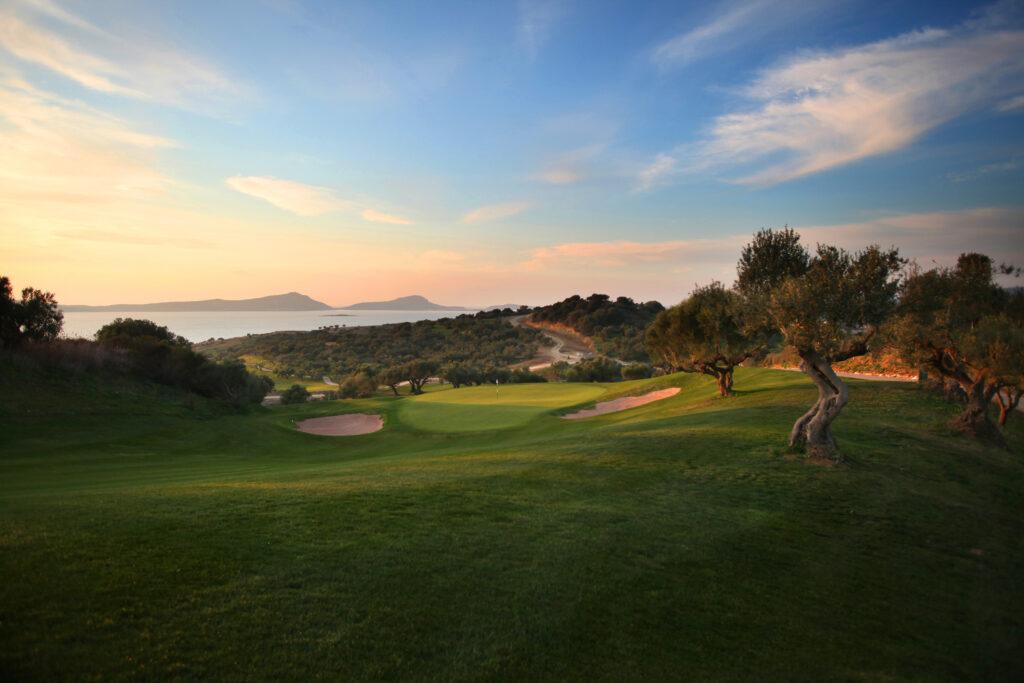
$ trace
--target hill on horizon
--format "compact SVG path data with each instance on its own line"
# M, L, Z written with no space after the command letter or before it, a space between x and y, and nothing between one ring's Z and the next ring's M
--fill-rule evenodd
M332 306L296 292L284 294L237 300L213 299L194 301L179 301L142 304L118 304L101 306L79 305L61 305L61 310L68 312L119 312L142 311L169 312L196 311L290 311L331 310Z
M474 311L479 309L457 306L448 306L436 304L419 295L413 295L396 298L388 301L363 302L341 307L344 310L395 310L410 311L443 310Z

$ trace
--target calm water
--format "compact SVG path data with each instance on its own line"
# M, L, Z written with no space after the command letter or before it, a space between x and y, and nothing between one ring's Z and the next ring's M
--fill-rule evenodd
M245 312L156 312L152 311L94 312L64 312L64 336L91 338L99 328L119 317L124 318L148 319L193 342L205 341L211 338L226 338L287 330L307 331L329 326L363 326L454 317L465 311L423 311L323 310L319 311Z

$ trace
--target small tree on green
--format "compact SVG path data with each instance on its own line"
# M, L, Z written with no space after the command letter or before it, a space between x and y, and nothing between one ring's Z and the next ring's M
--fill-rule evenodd
M395 365L387 367L377 375L377 381L381 384L390 388L393 392L395 396L399 395L398 387L402 382L406 381L406 377L404 369L400 366Z
M402 367L402 371L406 379L410 385L410 394L417 395L423 393L423 386L439 369L439 365L435 362L417 359L404 364Z
M718 282L699 288L686 300L658 314L647 335L648 352L651 357L672 371L697 372L715 377L721 396L728 396L732 392L734 368L746 360L764 350L766 335L757 318L751 314L748 300L738 292L726 289Z

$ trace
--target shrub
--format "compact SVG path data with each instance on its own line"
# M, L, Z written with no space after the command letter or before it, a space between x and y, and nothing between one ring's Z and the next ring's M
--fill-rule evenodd
M282 405L286 405L302 403L306 402L309 398L310 394L304 386L297 384L293 384L290 388L282 392L280 399Z
M634 363L621 368L621 375L623 380L636 380L649 378L652 373L652 368L646 364L640 363Z

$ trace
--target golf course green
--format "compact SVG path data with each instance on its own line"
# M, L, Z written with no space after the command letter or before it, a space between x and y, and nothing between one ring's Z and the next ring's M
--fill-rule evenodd
M542 415L550 413L555 409L575 405L596 399L607 392L604 387L592 384L563 383L559 384L520 384L466 387L413 397L403 403L399 412L400 419L411 427L430 432L466 432L505 429L521 426Z
M834 426L845 460L837 467L812 466L784 446L789 428L818 396L813 384L798 373L738 368L733 398L719 398L712 379L690 374L603 385L527 385L495 387L438 389L426 395L312 403L233 413L214 402L148 382L7 363L0 373L0 517L0 680L327 680L419 681L840 680L851 681L1020 680L1024 674L1024 437L1019 420L1010 421L1008 451L959 436L946 426L958 407L911 384L851 381L851 401ZM383 431L339 438L301 433L296 421L341 413L381 414ZM593 402L672 386L683 389L673 398L614 414L573 421L555 417Z

